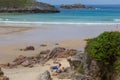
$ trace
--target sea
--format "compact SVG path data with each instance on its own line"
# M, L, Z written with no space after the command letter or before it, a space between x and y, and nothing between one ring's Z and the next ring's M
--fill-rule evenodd
M1 29L0 27L0 32L4 31L9 32L9 30L13 29L14 33L13 32L8 34L0 34L0 45L4 45L23 44L28 44L26 45L33 44L39 44L43 43L48 42L58 43L65 40L71 40L75 39L76 40L80 39L82 40L85 38L92 38L97 36L105 31L113 31L117 29L119 29L120 31L120 5L91 5L96 9L90 9L92 10L86 9L61 9L59 5L55 6L62 12L58 13L33 13L29 14L17 13L0 13L0 25L6 25L12 28L5 29L7 28ZM14 27L9 26L9 25L16 26L15 28L18 26L25 27L25 26L29 27L30 26L34 27L33 29L25 31L19 31L21 32L14 31Z
M61 9L59 5L56 5L56 7L62 12L58 13L33 13L29 14L17 13L1 13L0 16L0 24L8 23L13 24L21 23L22 24L32 24L30 23L35 24L116 24L114 23L120 24L120 5L86 5L88 6L92 6L96 9Z

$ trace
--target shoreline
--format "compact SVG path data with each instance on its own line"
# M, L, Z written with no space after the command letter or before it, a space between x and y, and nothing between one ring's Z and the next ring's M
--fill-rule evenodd
M32 21L11 21L8 20L4 21L0 21L0 25L7 26L18 26L16 25L21 26L25 26L23 27L32 25L33 26L34 24L34 28L36 24L36 26L41 25L112 25L119 24L120 26L120 22L118 21L113 21L107 22L109 21L105 21L101 22L103 21L99 22L101 21L95 22L96 21L92 22L88 21L90 22L86 21L87 22L66 22L68 21L64 22L60 22L62 21L57 22L53 21L55 22L46 22L48 21L44 22Z

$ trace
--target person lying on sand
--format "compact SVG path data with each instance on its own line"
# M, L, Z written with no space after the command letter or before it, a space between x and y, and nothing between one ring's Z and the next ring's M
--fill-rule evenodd
M61 66L60 62L58 65L52 66L50 68L51 71L55 70L55 71L59 69Z
M65 72L65 68L63 67L60 69L56 70L56 73L60 73Z

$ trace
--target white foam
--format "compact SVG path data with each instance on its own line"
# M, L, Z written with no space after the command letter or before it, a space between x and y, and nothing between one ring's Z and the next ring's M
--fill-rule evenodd
M114 19L115 22L120 22L120 19Z
M67 24L70 25L68 24L73 25L112 25L119 24L120 26L120 22L34 22L20 21L0 21L0 25L27 25L25 26L32 25L37 25L50 24L65 24L65 25ZM120 19L119 18L119 20L120 20Z

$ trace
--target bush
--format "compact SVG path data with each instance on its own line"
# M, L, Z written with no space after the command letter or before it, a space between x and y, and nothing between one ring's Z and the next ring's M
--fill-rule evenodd
M101 61L105 63L109 63L107 64L112 63L114 63L119 56L120 58L120 32L105 32L103 33L97 37L88 41L88 43L85 49L86 52L90 54L89 55L99 61Z
M118 31L114 32L105 32L103 33L97 37L89 40L85 49L85 52L92 58L98 61L99 62L101 62L101 65L105 66L103 68L103 72L104 70L104 69L109 73L113 73L113 71L117 71L119 70L120 72L120 32L116 32ZM108 80L107 78L106 80Z

